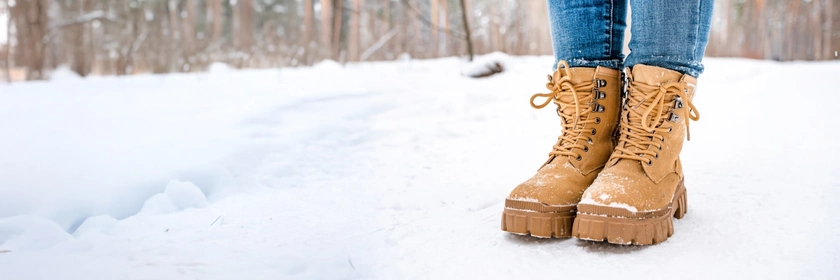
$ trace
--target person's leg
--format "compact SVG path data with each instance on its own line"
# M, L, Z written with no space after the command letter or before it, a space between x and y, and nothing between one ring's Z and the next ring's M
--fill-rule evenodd
M571 67L591 67L602 66L617 69L623 68L622 61L624 57L622 53L624 33L626 26L626 20L627 0L548 0L549 19L555 59L555 70L558 61L566 60Z
M625 62L628 68L640 64L660 67L697 77L703 72L702 60L708 40L714 0L630 0L632 12L632 24L631 28L632 36L629 45L631 51Z

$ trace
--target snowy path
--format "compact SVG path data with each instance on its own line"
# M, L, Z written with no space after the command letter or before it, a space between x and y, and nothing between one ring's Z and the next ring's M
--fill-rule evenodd
M67 79L44 83L0 85L0 246L1 279L419 279L526 278L567 279L575 276L636 278L739 279L828 279L840 277L840 155L837 145L840 91L832 85L840 71L840 63L780 63L709 58L696 101L702 120L692 124L692 137L683 154L691 209L686 218L675 222L676 232L666 243L647 247L618 246L567 239L543 240L509 235L498 229L504 197L516 184L530 177L543 160L560 131L554 110L532 110L527 102L531 94L542 91L549 57L515 58L507 73L478 81L458 76L459 62L453 59L362 64L342 68L326 63L312 68L79 80Z

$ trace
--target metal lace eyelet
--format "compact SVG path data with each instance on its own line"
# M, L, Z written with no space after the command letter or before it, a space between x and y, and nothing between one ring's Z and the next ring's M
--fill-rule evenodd
M669 117L669 121L677 123L680 119L679 115L678 115L675 113L671 113L671 116Z
M603 87L607 85L607 81L605 80L600 79L596 79L597 85L598 88Z
M654 156L654 159L658 159L658 154L657 152Z
M673 127L669 127L669 129L667 133L671 133L673 131Z
M592 135L595 135L597 131L594 127L591 132Z
M596 117L595 120L595 124L600 124L601 122L601 121L600 117Z
M592 143L593 145L593 140L590 138L588 138L587 143L591 145Z
M681 98L677 97L676 99L675 97L675 102L674 107L677 108L682 108L684 107L684 103L683 103Z
M582 156L580 155L578 155L576 159L577 161L581 161L582 160Z
M651 160L650 159L647 163L648 166L652 166L653 165L653 161Z
M599 91L596 89L597 90L593 90L593 99L597 100L604 99L606 98L606 94L603 92Z
M594 111L599 113L604 112L605 109L604 106L603 106L599 104L595 103L595 107Z
M659 148L657 149L661 151L662 150L662 146L660 146L656 148Z
M583 151L586 152L590 151L589 150L588 146L584 146L584 147Z

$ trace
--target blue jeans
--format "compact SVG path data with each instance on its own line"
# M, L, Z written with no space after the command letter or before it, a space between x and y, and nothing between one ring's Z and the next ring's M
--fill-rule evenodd
M556 60L567 60L571 67L590 67L603 66L617 69L642 64L666 68L697 77L703 72L702 60L708 40L714 0L629 0L632 7L632 37L629 44L630 52L626 59L622 53L624 34L626 28L627 0L548 0L548 7L553 47Z

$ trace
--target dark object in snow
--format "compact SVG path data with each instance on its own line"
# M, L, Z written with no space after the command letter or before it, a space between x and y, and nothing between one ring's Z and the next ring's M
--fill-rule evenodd
M482 78L491 76L495 74L503 72L504 68L501 63L497 62L493 62L486 64L483 68L475 69L477 71L472 71L467 76L474 78Z

